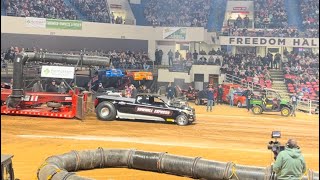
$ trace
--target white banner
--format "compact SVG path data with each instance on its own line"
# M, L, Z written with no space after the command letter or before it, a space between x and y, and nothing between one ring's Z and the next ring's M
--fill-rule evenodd
M303 47L310 48L319 47L319 38L291 38L271 37L247 37L227 36L221 36L219 37L220 41L220 45L224 45L245 46L258 46L279 47L284 47L282 46L291 47Z
M170 39L185 40L186 38L186 34L187 28L171 27L167 27L169 28L164 28L163 31L163 39Z
M58 66L42 66L41 73L41 77L54 78L72 79L74 79L75 68L74 67Z
M31 27L42 28L46 28L46 18L37 18L31 17L27 17L25 18L26 22L26 27Z

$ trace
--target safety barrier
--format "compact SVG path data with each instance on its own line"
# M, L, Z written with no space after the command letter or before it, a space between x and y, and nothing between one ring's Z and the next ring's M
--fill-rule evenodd
M104 149L100 147L95 150L73 151L60 155L52 156L46 159L45 163L38 169L37 176L38 180L89 180L89 178L79 176L71 172L75 172L79 170L88 170L98 168L110 168L121 167L156 172L161 173L172 174L180 176L184 176L196 179L221 180L227 179L248 180L267 180L272 179L273 174L270 166L266 168L249 166L237 165L232 162L227 163L207 160L200 157L191 157L179 156L166 153L141 151L132 149ZM301 180L319 180L319 173L308 170L308 176L303 176Z

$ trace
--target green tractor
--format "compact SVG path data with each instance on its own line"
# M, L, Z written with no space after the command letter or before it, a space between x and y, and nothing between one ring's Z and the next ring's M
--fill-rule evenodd
M253 114L258 115L258 114L262 114L262 112L281 112L281 115L286 117L290 115L291 114L292 106L289 102L288 100L283 100L278 92L268 89L264 89L264 91L261 98L251 99L250 102L252 109Z

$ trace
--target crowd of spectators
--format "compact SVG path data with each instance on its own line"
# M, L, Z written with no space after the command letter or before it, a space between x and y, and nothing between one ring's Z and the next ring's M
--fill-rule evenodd
M4 4L6 11L7 15L11 16L30 17L48 18L57 19L68 19L73 20L77 19L77 17L76 13L73 9L68 7L64 2L63 0L39 0L35 1L31 0L5 0Z
M284 0L254 0L254 12L255 18L254 20L255 24L255 28L271 28L269 29L276 28L283 28L287 26L288 16L284 8L285 7L284 2Z
M88 21L106 23L110 23L110 18L106 0L73 0L74 6L79 9L79 10L82 14L86 15Z
M319 1L317 0L300 0L301 4L300 4L302 19L303 17L303 25L305 28L306 29L318 29L319 27Z
M228 36L240 36L259 37L281 37L308 38L319 38L319 30L317 29L308 29L304 31L300 31L296 28L292 27L288 27L272 29L256 29L238 28L237 26L231 25L223 29L223 35Z
M196 0L198 1L190 0L151 0L146 4L144 12L146 19L150 25L169 26L197 27L205 27L207 23L210 10L210 0Z
M270 52L265 57L257 56L253 53L238 54L232 55L227 53L223 55L223 62L220 70L222 74L226 74L231 75L240 79L242 83L252 82L254 84L263 87L271 87L272 81L269 69L278 69L281 57L281 54L276 54L274 58Z
M113 50L115 51L109 51L107 54L108 57L110 57L112 65L111 66L115 68L130 69L142 69L147 70L151 68L152 68L153 63L150 59L147 53L145 52L139 51L141 52L127 51L117 51Z
M319 2L314 0L301 0L301 11L303 18L304 16L303 24L305 28L304 31L300 31L295 27L289 27L287 22L288 18L285 10L284 9L284 0L254 0L255 12L255 20L254 18L255 29L248 28L249 18L240 16L232 23L228 22L227 27L223 28L223 35L231 36L235 36L268 37L276 37L315 38L319 38L319 32L318 28L319 24Z
M307 52L301 53L300 54L291 52L293 53L287 53L283 60L283 70L285 74L285 79L288 89L289 93L298 93L300 98L317 99L319 96L319 54L315 54Z

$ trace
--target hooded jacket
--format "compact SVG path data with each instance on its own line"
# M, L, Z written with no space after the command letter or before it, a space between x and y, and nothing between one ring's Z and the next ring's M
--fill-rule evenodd
M282 151L279 153L275 162L273 165L273 170L277 175L277 179L280 180L299 180L303 175L306 171L306 164L304 158L301 153L300 149L296 148L290 148L286 147L284 151Z

